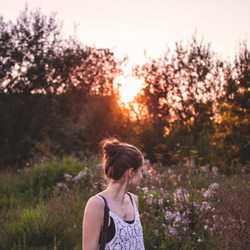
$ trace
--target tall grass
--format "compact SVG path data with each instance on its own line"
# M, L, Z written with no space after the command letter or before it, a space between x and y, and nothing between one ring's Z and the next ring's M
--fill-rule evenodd
M36 164L28 170L19 172L2 172L0 175L0 193L2 194L0 202L1 209L0 230L0 249L19 249L42 248L72 249L73 246L78 249L81 245L81 226L84 207L89 195L96 193L100 189L99 180L101 173L101 169L98 165L99 161L98 158L88 162L80 162L73 158L62 158L64 159ZM86 172L81 177L78 182L73 180L83 170ZM72 180L70 181L65 178L65 174L72 175Z

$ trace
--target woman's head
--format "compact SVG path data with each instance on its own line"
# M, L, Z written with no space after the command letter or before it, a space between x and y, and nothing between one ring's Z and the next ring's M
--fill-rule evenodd
M120 179L128 169L134 169L134 171L137 171L143 164L143 157L141 152L134 146L129 144L121 143L117 140L105 140L102 142L103 150L103 162L104 172L107 177L116 181Z

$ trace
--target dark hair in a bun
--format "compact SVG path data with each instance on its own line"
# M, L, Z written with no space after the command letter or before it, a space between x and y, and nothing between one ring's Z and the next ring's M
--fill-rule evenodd
M114 180L118 180L122 177L126 170L132 168L136 170L141 166L142 166L143 161L143 157L141 152L134 146L129 144L121 143L118 140L114 139L110 139L112 140L104 139L101 144L103 148L103 166L105 175L109 178L110 178Z

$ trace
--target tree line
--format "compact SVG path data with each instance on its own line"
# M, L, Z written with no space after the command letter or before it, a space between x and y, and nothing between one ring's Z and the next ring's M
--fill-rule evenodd
M116 136L120 139L138 145L149 159L166 163L172 162L181 154L192 158L191 150L197 150L201 161L219 166L223 171L228 172L247 165L249 161L249 123L250 53L245 42L242 42L233 62L222 60L211 50L210 45L198 40L196 33L185 45L181 42L177 42L174 51L168 50L161 58L149 60L143 66L137 65L133 70L134 76L143 79L144 85L141 93L137 96L138 110L127 110L118 104L119 94L114 86L115 77L122 73L122 62L115 59L115 55L109 49L84 46L76 38L70 37L66 39L62 36L61 26L54 15L46 16L39 10L31 11L26 7L14 23L6 21L0 16L0 166L22 167L28 160L73 155L77 157L86 157L97 152L99 142L103 137ZM136 114L136 119L132 118L131 111Z

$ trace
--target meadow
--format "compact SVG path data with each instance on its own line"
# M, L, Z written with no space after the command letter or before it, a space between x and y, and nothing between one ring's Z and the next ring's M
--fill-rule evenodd
M147 160L144 169L144 178L137 190L140 205L139 209L144 233L144 240L146 249L250 249L250 208L249 175L244 169L234 176L228 176L221 174L216 166L199 165L194 158L179 159L175 164L165 166L160 163L150 164ZM0 174L0 249L81 249L81 227L84 208L89 197L105 188L106 181L102 174L101 158L93 158L87 161L81 161L72 157L60 158L62 159L46 160L34 164L28 165L23 170L2 170Z
M114 137L120 140L137 146L150 161L146 161L143 180L137 190L146 249L250 249L250 198L249 185L250 139L249 134L250 108L250 53L246 40L240 42L233 61L220 56L195 32L190 39L177 41L173 49L166 49L159 58L147 58L143 64L128 68L128 58L118 59L111 49L85 45L74 36L65 39L62 30L62 25L54 15L47 16L39 10L29 10L27 5L14 22L8 22L0 15L0 210L0 249L81 249L82 218L87 199L105 188L107 181L102 175L101 158L91 156L98 155L98 143L105 138ZM133 101L125 101L123 86L129 95L138 86L139 92L133 94ZM134 87L126 87L130 82Z

